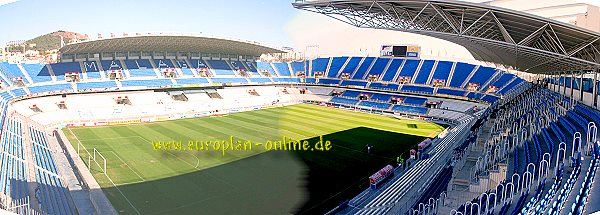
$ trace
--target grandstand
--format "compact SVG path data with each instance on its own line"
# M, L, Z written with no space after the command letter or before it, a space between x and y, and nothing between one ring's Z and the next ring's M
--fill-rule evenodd
M287 214L569 214L588 214L600 210L596 197L600 196L595 180L600 154L596 125L600 122L598 80L600 34L544 18L482 4L453 1L342 1L294 1L293 7L337 17L356 26L397 30L433 36L463 45L481 62L385 56L322 56L301 61L260 60L261 54L284 51L252 42L198 36L136 35L75 42L60 48L60 62L49 64L2 62L0 66L2 85L0 92L0 209L17 214ZM332 151L279 151L262 148L244 151L226 150L202 153L162 150L170 143L175 148L194 147L188 140L225 139L266 143L282 139L315 142L331 140ZM390 20L389 11L405 11ZM403 20L402 24L386 25L391 20ZM361 16L356 14L370 15L366 22ZM384 19L365 25L374 19Z
M363 87L384 91L392 91L427 97L424 104L416 97L402 96L392 110L401 108L414 114L420 110L407 108L425 108L424 116L454 118L458 129L443 140L454 138L458 143L450 148L452 153L439 153L439 149L425 150L428 162L419 162L392 183L376 191L365 191L332 211L341 214L586 214L598 211L593 199L595 174L600 144L596 139L598 118L597 74L600 63L597 59L600 34L565 23L528 14L534 11L518 12L488 5L458 1L396 1L383 3L375 1L327 1L297 1L293 4L296 8L326 15L358 27L395 30L430 36L460 44L469 50L477 60L508 66L527 73L528 81L521 78L524 73L515 73L492 67L452 61L407 59L390 67L399 73L385 73L381 82L390 82L394 85L372 82ZM381 110L389 106L376 106L361 99L357 105L345 100L344 105L377 107ZM491 105L483 107L457 101L466 98ZM561 5L543 8L550 10L570 7ZM569 53L550 48L557 44ZM463 117L459 113L469 113L475 120ZM464 125L471 128L463 133L459 128ZM347 91L337 95L346 100Z
M107 198L101 196L87 204L70 191L81 184L104 187L106 193L113 193L104 178L106 173L105 160L109 167L119 160L127 160L129 155L115 155L82 142L63 132L53 133L53 129L63 126L75 129L75 134L85 141L86 137L74 128L81 126L114 125L124 123L147 122L159 120L207 116L253 110L266 106L286 106L307 102L381 115L417 119L453 125L467 125L476 121L473 115L475 107L485 110L513 97L529 85L514 75L500 75L502 71L489 67L459 62L350 56L319 58L303 62L261 62L249 56L244 59L220 58L203 59L185 58L174 59L163 56L131 56L125 59L111 57L78 61L70 57L80 51L89 51L90 44L81 44L82 47L66 46L63 54L63 62L45 65L3 63L2 72L7 79L24 78L24 86L7 86L3 92L3 116L6 130L27 128L24 136L3 136L2 140L11 144L15 138L28 141L18 142L16 149L31 150L31 165L23 165L30 162L21 156L21 161L6 159L20 175L6 175L18 184L4 189L6 194L21 193L9 198L10 205L19 205L13 212L24 213L31 210L54 214L79 213L92 210L102 213L113 213L115 209L135 212L149 210L135 203L127 203L111 194ZM331 209L344 197L349 198L359 193L353 189L311 210L315 198L300 209L320 213ZM56 154L56 148L68 150L74 146L80 154L83 147L89 157L79 154L62 157ZM491 92L481 88L469 88L467 83L489 85L500 90ZM138 179L107 177L119 184L135 183ZM430 76L445 80L454 80L445 85L433 85ZM32 187L19 185L17 180L33 180L40 185ZM450 146L447 138L441 138L437 150L444 150ZM165 77L162 73L171 68L176 77ZM454 70L455 64L465 68L459 76ZM112 46L112 41L95 41L107 46ZM79 171L60 170L66 165ZM113 207L100 208L93 205L113 205ZM33 168L31 175L25 172L26 168ZM117 186L130 195L128 188ZM480 77L479 73L494 74ZM418 135L434 135L435 132ZM59 136L52 137L47 134L52 133ZM33 196L38 202L31 202ZM118 44L128 44L122 40ZM94 160L84 160L96 156ZM113 75L116 71L122 76ZM63 163L71 159L75 161Z

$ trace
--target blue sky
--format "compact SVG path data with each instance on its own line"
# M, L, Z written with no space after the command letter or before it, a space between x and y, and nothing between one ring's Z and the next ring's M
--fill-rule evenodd
M0 6L0 18L3 32L11 32L0 34L0 45L8 41L33 38L33 37L58 30L72 31L87 34L95 38L99 32L107 35L112 32L120 34L124 32L176 32L193 33L202 32L207 34L251 40L275 46L291 46L287 33L283 30L288 22L300 12L291 6L291 0L180 0L104 0L100 1L84 0L22 0Z
M471 59L472 57L463 47L437 39L394 31L357 28L319 14L294 9L291 4L294 0L85 0L0 0L0 25L4 33L0 33L0 45L4 45L7 41L33 39L34 37L59 30L71 31L86 34L95 39L99 32L106 37L113 33L119 35L123 33L152 32L198 33L253 41L279 48L285 46L292 47L301 52L306 50L312 57L345 55L376 56L382 44L393 44L422 45L422 55L445 56ZM313 48L306 49L307 45Z

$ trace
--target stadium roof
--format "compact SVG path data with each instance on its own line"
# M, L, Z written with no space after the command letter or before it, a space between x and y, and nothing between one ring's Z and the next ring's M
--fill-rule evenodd
M467 48L477 60L491 62L512 67L519 70L534 73L546 73L558 71L589 70L600 68L600 33L550 19L526 13L488 5L468 2L449 0L324 0L302 1L298 0L292 5L296 8L323 14L358 27L394 30L408 32L435 37L456 43Z
M282 53L282 50L266 46L255 42L221 38L192 35L166 35L160 34L158 35L148 34L146 35L138 35L109 38L86 41L69 44L60 49L60 54L76 54L91 53L114 52L190 52L200 53L221 54L235 55L256 56L267 53Z

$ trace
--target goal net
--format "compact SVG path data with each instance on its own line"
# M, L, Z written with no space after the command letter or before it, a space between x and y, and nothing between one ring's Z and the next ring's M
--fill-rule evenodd
M78 140L77 143L77 153L81 158L87 165L87 166L91 172L100 172L106 174L107 161L104 155L103 155L95 148L93 148L91 152Z

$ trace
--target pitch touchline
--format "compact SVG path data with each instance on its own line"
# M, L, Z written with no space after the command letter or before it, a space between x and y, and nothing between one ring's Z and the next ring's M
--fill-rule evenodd
M107 174L104 174L111 183L119 192L126 200L130 206L134 208L134 209L138 215L142 215L141 214L139 211L130 201L118 187ZM79 143L80 144L82 144L80 140L78 138L72 131L68 126L67 128L70 132L75 138ZM82 159L79 156L78 154L79 159Z
M107 151L109 152L116 156L120 161L124 164L135 174L141 179L142 179L142 183L143 182L147 181L142 177L133 169L121 158L120 157L119 155L114 152L115 151L109 150L111 151Z
M205 173L210 176L216 179L236 189L240 189L239 188L223 180L208 173ZM170 152L167 151L167 153L168 153L174 157L182 161L192 167L193 166L193 165L175 155ZM147 142L152 143L152 142L145 138L141 136L138 136L138 137ZM198 164L199 162L199 158L192 154L188 154L191 155L198 160ZM198 168L196 168L198 167L193 167L193 168L197 170L202 170Z
M107 178L119 192L134 209L138 215L141 215L140 211L136 208L124 194L112 180L109 176L105 174L105 175Z
M86 139L82 139L82 141L92 141L103 140L107 140L124 139L131 138L140 137L138 136L130 136L126 137L120 137L104 138L98 138Z

